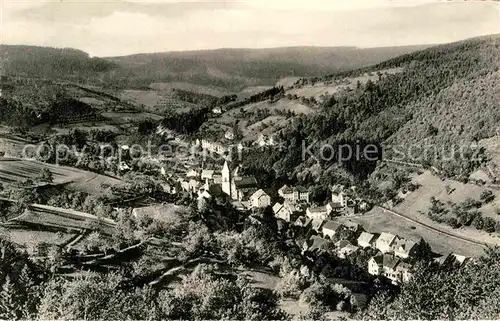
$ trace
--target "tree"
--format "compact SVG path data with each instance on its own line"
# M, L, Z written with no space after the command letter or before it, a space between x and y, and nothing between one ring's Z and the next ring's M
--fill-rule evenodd
M51 171L47 168L42 168L42 169L36 177L35 180L40 182L49 183L53 183L53 175Z
M490 217L484 217L483 220L483 228L486 232L490 233L495 232L496 225L496 221Z
M371 301L367 309L357 315L356 319L474 319L496 319L500 310L497 294L500 293L500 271L497 266L500 259L500 247L487 249L485 256L481 257L477 261L458 268L443 270L437 268L432 264L418 264L410 281L402 285L400 293L395 296L390 293L380 293Z
M472 224L476 229L481 230L484 228L484 221L482 215L479 213L478 213L473 220Z
M481 201L485 204L489 203L494 200L495 196L491 190L484 190L483 192L482 190L480 197Z

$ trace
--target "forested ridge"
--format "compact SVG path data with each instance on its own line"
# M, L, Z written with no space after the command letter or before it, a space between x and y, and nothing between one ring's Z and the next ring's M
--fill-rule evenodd
M326 97L319 113L295 119L293 124L278 134L287 147L277 151L266 151L271 157L256 156L247 161L248 166L257 167L262 163L261 169L273 168L277 176L299 172L313 164L310 159L304 166L301 151L303 142L315 142L319 145L326 143L336 146L344 144L353 145L360 141L362 145L370 142L389 145L394 144L406 145L410 143L422 144L429 141L436 144L468 144L475 140L488 137L494 134L498 118L499 88L498 81L500 37L495 35L434 47L397 58L373 67L372 71L382 68L404 67L400 73L379 75L379 81L371 81ZM457 175L466 176L480 164L471 164L467 158L449 162L441 162L440 154L436 159L418 159L414 161L438 166L452 176ZM352 174L360 178L364 178L374 169L374 162L363 160L349 160L341 164ZM320 162L324 169L338 162L334 156L332 160ZM350 73L354 75L368 71L364 69Z

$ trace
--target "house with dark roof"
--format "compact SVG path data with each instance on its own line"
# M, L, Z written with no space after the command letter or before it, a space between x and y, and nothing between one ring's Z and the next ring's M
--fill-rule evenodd
M403 238L398 238L394 246L394 251L395 255L401 258L407 258L411 256L417 248L417 242Z
M282 197L287 201L293 203L302 202L309 203L309 191L305 188L300 186L294 187L290 187L287 185L285 185L278 190L278 194Z
M287 202L286 202L282 204L278 202L276 203L275 203L273 207L273 211L274 215L278 218L280 218L288 222L294 221L300 215L302 211L297 207L294 205Z
M368 263L368 272L372 275L376 275L383 276L389 279L394 283L406 282L410 279L411 275L411 265L402 261L397 256L389 254L380 254L371 258Z

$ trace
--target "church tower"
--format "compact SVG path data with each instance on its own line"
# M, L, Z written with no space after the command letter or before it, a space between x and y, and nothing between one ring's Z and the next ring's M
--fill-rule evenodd
M222 171L222 190L223 192L231 197L231 174L227 161L225 161Z

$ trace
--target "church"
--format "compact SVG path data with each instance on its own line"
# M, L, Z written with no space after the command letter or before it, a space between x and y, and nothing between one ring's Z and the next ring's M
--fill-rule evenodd
M222 170L222 191L226 194L232 199L238 201L242 201L248 199L251 194L258 190L258 186L257 181L254 176L240 176L238 172L238 166L233 170L230 169L226 160Z

